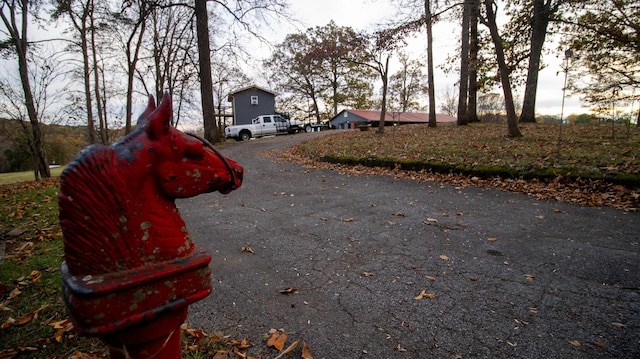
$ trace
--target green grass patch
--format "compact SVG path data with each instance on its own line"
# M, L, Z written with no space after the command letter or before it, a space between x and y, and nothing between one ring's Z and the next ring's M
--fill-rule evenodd
M57 177L37 182L23 182L0 185L0 225L4 255L0 264L0 324L4 329L0 330L0 353L18 353L20 358L42 358L67 357L75 351L88 352L105 350L97 340L79 337L72 331L60 331L55 324L68 319L61 291L61 279L59 268L63 258L62 236L58 222L57 192L59 187Z
M35 177L33 171L24 171L21 172L0 173L0 185L11 184L15 183L22 182L34 181ZM62 172L64 168L62 167L51 168L50 171L52 177L59 177Z

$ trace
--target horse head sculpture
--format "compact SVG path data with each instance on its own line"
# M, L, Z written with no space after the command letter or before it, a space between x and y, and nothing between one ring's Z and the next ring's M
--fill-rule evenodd
M70 272L93 275L129 269L186 256L193 252L194 246L174 202L176 198L190 197L202 193L217 191L226 194L242 185L243 168L235 162L224 157L207 141L195 135L183 133L170 125L172 109L170 96L166 93L157 109L152 95L134 131L120 141L109 147L93 145L82 151L76 159L63 171L59 198L60 221L64 236L66 264Z

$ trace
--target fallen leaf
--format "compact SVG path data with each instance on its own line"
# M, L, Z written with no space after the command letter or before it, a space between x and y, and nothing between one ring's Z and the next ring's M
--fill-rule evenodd
M403 212L399 211L395 213L394 212L393 216L402 217L406 217L406 216Z
M286 342L287 337L287 333L283 330L279 330L271 329L269 333L269 337L267 341L267 346L276 348L277 350L281 350L283 349Z
M441 255L438 257L442 260L447 261L449 260L449 257L445 255Z
M286 355L290 354L300 343L302 340L303 339L299 339L294 342L288 347L283 351L275 358L273 359L279 359Z
M14 349L6 349L2 351L0 351L0 358L3 359L10 359L16 356L19 353Z
M423 298L427 298L432 300L436 298L435 294L427 293L426 290L422 290L419 295L415 297L415 300L422 300Z
M569 341L570 344L576 347L580 347L581 345L581 343L579 341L575 340L573 341Z
M36 283L41 277L41 272L37 270L33 270L30 275L29 277L33 283Z
M363 272L363 276L366 277L370 277L374 275L373 273L369 272L365 272L367 271Z
M430 217L425 220L428 222L432 223L436 223L439 221L435 218L432 218Z
M425 275L424 278L434 281L436 280L436 277L428 275Z
M279 291L279 293L284 294L293 294L298 293L298 290L294 287L289 287L284 289L283 289Z
M255 254L255 252L250 245L250 244L245 245L247 246L242 246L241 248L241 252L247 252L253 254Z
M254 345L250 344L250 339L248 338L244 338L244 339L240 341L236 340L232 341L233 345L237 348L241 350L247 349L253 346Z
M354 220L354 218L353 217L349 217L351 218L342 219L342 222L353 222Z
M606 348L605 344L602 343L597 341L595 341L594 340L593 345L601 349L605 349Z
M626 325L622 323L616 322L612 322L612 324L613 326L621 328L626 327Z
M536 278L535 277L535 276L531 274L524 274L523 277L525 277L527 281L531 281Z
M15 323L15 319L11 317L10 317L0 326L0 330L2 330L8 328L14 324Z
M490 241L495 241L498 239L495 237L491 237L486 240Z
M303 346L301 356L302 359L313 359L313 353L312 351L305 341L304 343L303 341Z

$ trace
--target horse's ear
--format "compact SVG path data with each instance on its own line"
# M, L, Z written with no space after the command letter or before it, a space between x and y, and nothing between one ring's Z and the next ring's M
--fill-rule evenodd
M149 98L147 107L144 112L140 115L138 119L137 126L142 126L146 124L148 122L150 114L156 109L155 99L153 95L149 95Z
M167 133L170 125L170 121L172 113L172 106L171 99L167 91L165 93L161 102L158 106L150 115L147 123L145 129L148 134L150 138L157 138L163 134Z

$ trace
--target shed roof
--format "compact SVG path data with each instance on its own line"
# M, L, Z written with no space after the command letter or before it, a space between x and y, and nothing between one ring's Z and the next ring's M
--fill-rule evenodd
M250 86L244 87L233 91L229 93L229 96L233 96L233 95L247 90L254 89L260 90L274 95L275 96L279 95L275 92L261 87L256 85L252 85Z

